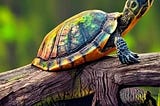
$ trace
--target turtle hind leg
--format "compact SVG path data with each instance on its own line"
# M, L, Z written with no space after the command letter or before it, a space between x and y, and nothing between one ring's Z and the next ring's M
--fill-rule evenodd
M117 49L117 53L120 61L121 61L122 64L132 64L139 63L140 62L138 58L138 55L134 53L129 50L126 43L123 39L122 37L118 36L116 36L114 42Z

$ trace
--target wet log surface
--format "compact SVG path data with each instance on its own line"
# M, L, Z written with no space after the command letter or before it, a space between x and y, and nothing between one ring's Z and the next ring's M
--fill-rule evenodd
M47 101L48 104L54 104L58 101L62 101L60 106L66 106L64 101L69 100L73 100L77 98L86 98L86 96L91 95L90 97L94 97L89 100L92 106L96 105L97 106L116 106L120 105L120 101L126 101L120 99L119 89L124 88L138 86L153 86L160 87L160 53L148 53L146 54L139 54L141 61L139 64L129 65L124 65L120 63L117 57L107 57L98 61L87 64L71 70L58 72L49 72L43 71L35 67L30 65L30 64L4 73L0 73L0 106L31 106L36 104L41 105L43 104L39 101ZM78 106L77 101L71 101ZM122 93L129 93L127 90ZM136 87L132 89L137 89ZM125 97L122 99L126 99Z

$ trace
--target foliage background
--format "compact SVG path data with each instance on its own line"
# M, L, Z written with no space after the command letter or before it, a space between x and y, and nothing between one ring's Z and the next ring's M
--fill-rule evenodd
M112 12L117 11L122 12L124 4L126 0L87 0L30 0L0 0L0 72L8 70L25 65L30 63L36 55L41 42L46 34L60 23L66 19L82 11L89 9L99 9L103 10L107 12ZM140 53L151 52L160 52L160 29L159 31L160 23L160 16L159 12L160 8L160 0L155 0L154 4L150 10L139 22L136 27L131 30L125 38L128 43L129 47L132 51Z
M46 0L31 0L33 1L25 0L0 0L0 72L4 71L18 67L26 64L31 63L32 59L36 56L37 51L45 35L51 30L66 19L82 11L89 9L99 9L103 10L107 12L122 11L124 6L125 0L96 0L92 1L88 0ZM160 30L159 31L160 20L159 22L160 16L159 11L160 7L159 6L160 2L157 0L155 0L154 5L147 14L143 17L132 31L128 33L128 36L126 36L126 40L129 46L132 51L140 53L147 52L153 52L160 51L160 34L159 36Z

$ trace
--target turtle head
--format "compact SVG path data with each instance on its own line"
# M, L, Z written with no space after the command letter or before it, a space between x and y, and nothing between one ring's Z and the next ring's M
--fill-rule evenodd
M132 28L143 15L149 10L152 5L154 0L127 0L125 6L123 10L123 14L121 19L122 19L123 22L126 27L124 31L123 29L123 35L129 31L131 28L132 30Z
M124 8L123 12L130 12L134 17L132 18L137 18L137 19L144 15L149 9L152 5L154 0L127 0Z

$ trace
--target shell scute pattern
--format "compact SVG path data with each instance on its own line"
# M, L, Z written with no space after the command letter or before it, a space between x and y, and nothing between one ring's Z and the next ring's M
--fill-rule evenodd
M88 61L91 61L99 58L103 56L102 52L101 54L99 49L103 48L104 45L107 41L110 35L110 34L106 33L103 31L103 27L105 23L108 18L107 14L105 12L97 10L88 10L90 11L85 11L77 15L76 15L65 21L54 29L46 36L41 45L37 56L38 57L33 60L32 64L44 70L49 70L54 71L64 69L66 69L77 66Z
M77 51L84 47L86 45L94 39L96 35L100 32L101 28L104 23L104 22L106 19L106 15L101 13L96 13L96 12L94 13L88 13L81 17L80 18L80 19L73 20L73 22L69 22L63 26L63 27L60 31L60 38L58 46L58 51L57 56L59 57L63 56L68 55Z

